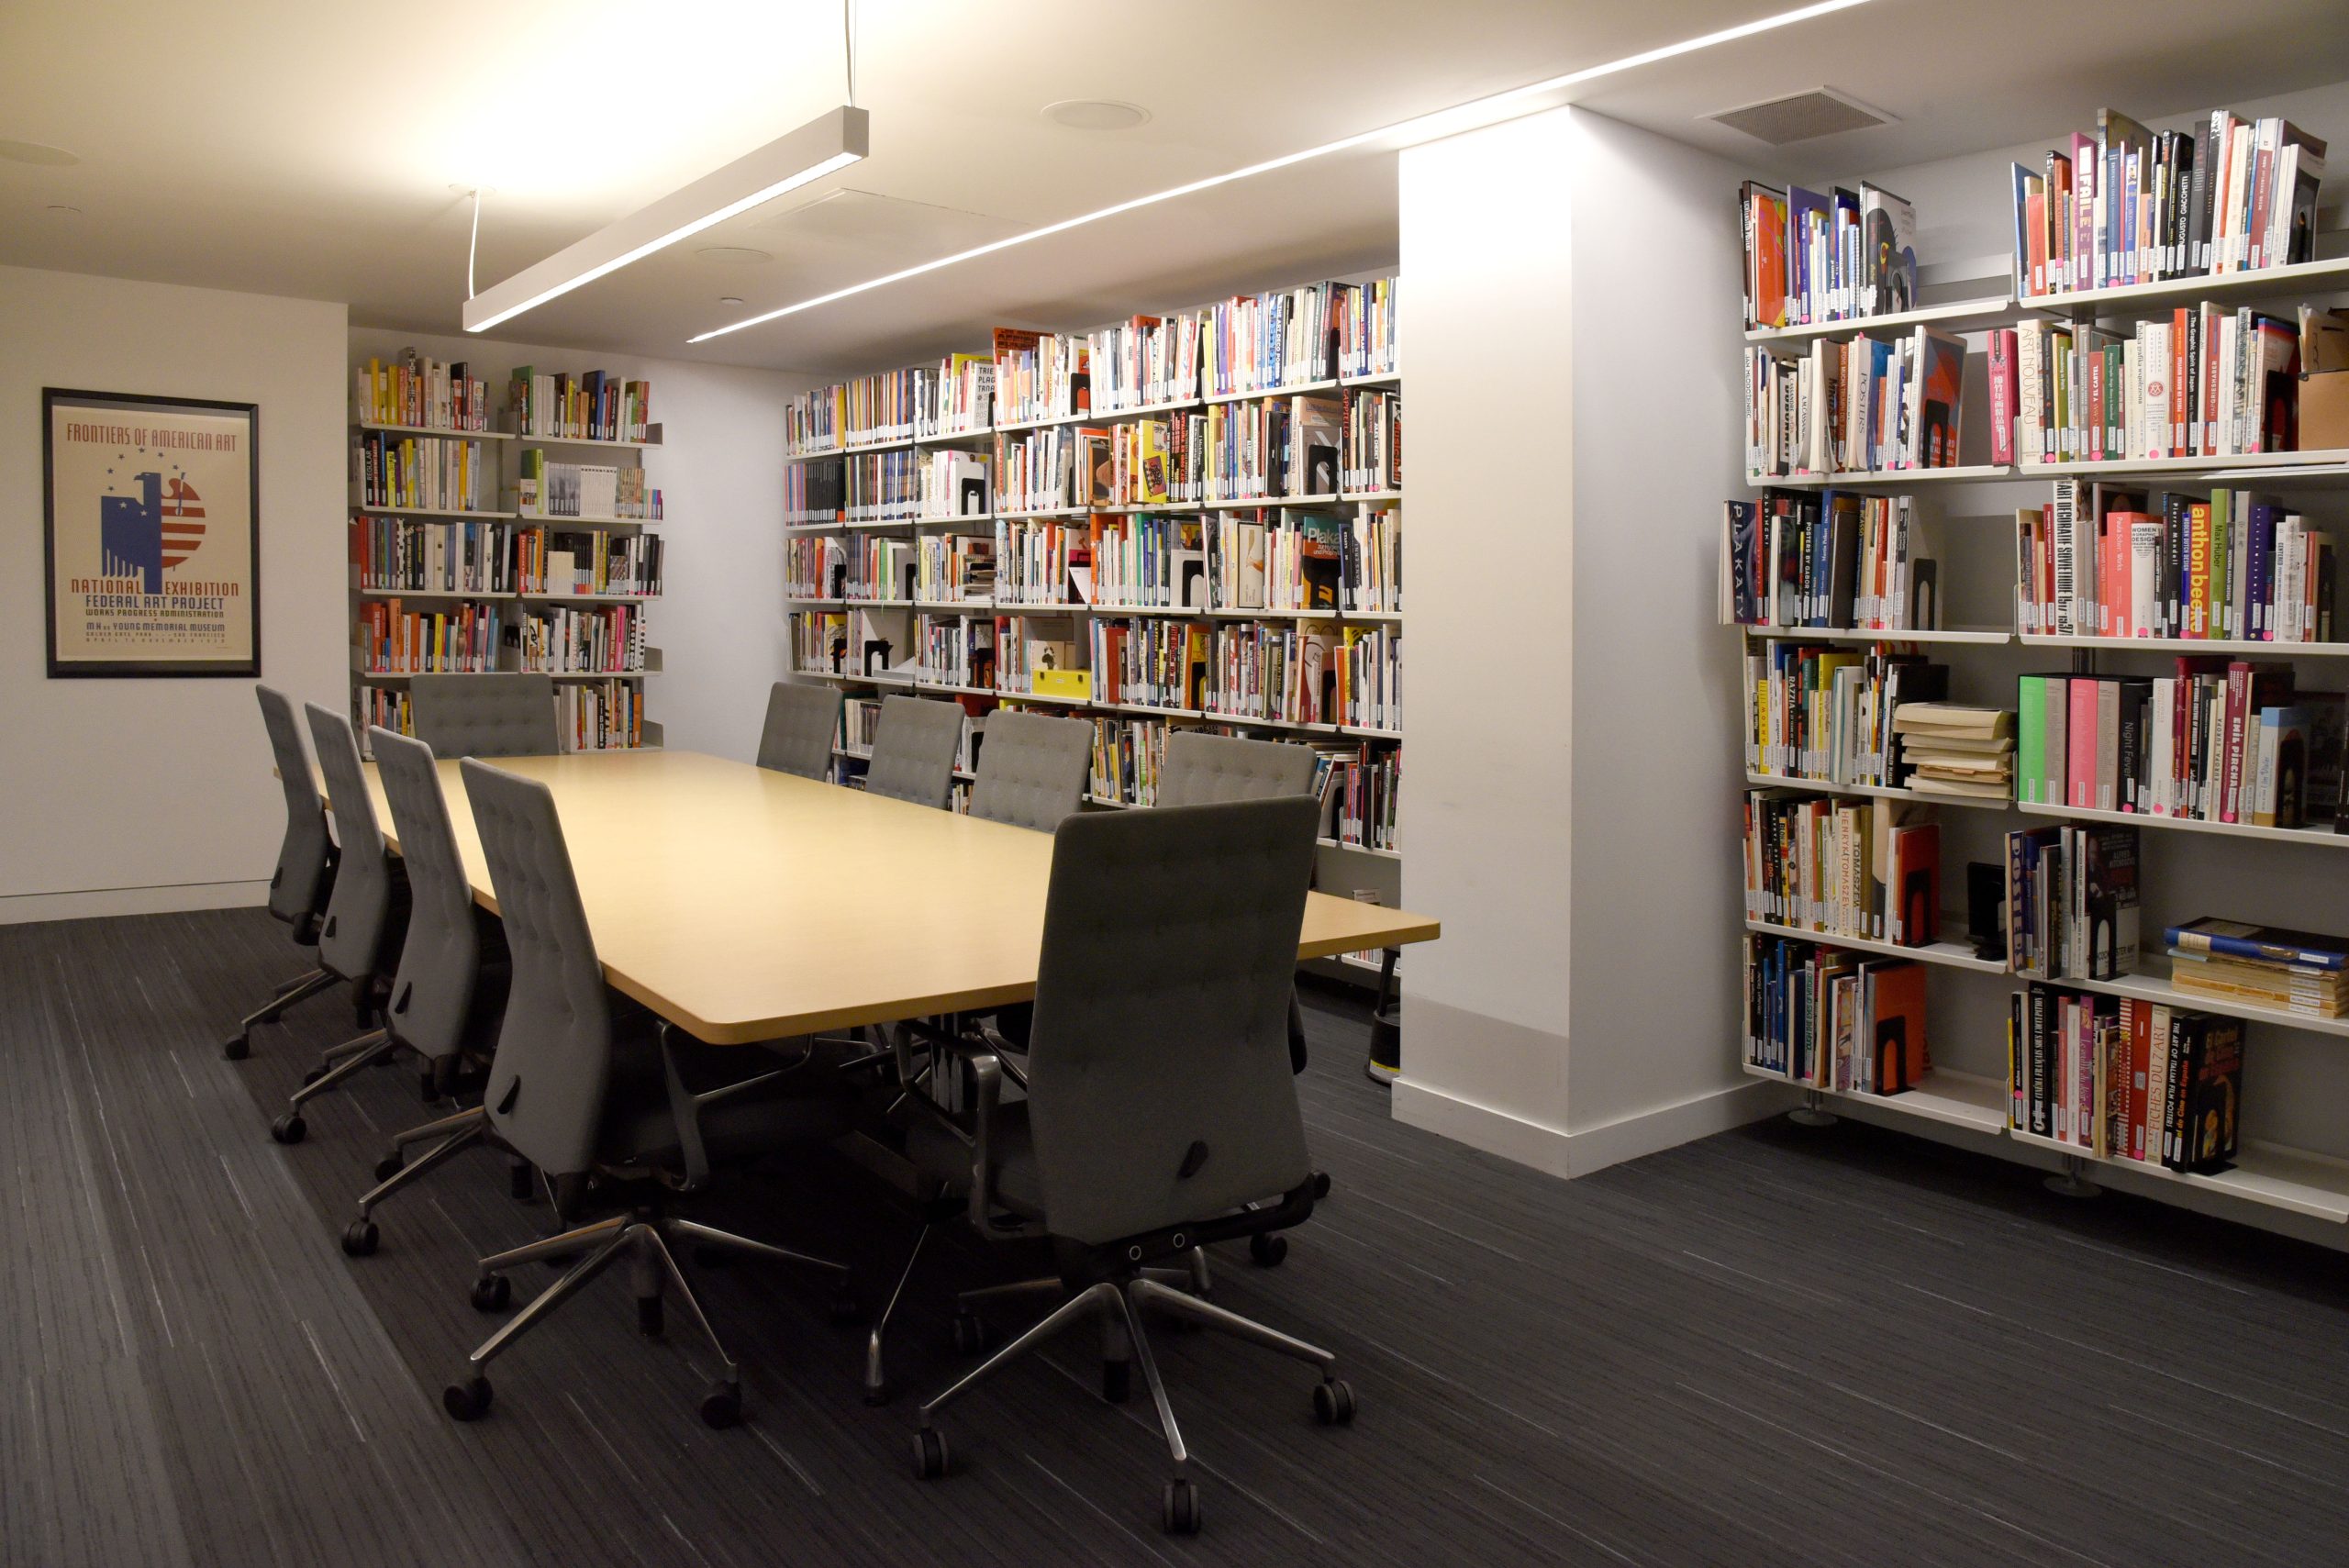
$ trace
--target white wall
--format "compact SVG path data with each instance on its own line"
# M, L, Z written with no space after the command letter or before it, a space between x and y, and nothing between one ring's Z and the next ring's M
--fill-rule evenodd
M356 328L349 334L349 362L395 357L409 346L433 359L467 361L487 378L502 408L507 374L517 365L581 372L595 369L651 381L653 415L664 428L664 444L643 454L651 484L663 491L665 597L647 608L648 640L662 651L663 673L648 678L647 716L662 724L668 747L751 760L769 688L785 668L782 488L783 412L789 396L814 380L788 373L597 353L473 338L450 338Z
M1733 651L1711 622L1713 528L1736 480L1738 277L1734 168L1646 133L1565 108L1407 150L1400 159L1401 273L1406 278L1411 433L1411 675L1406 904L1443 919L1444 939L1408 955L1399 1118L1561 1174L1580 1173L1758 1114L1735 1065L1736 884Z
M50 679L46 678L40 397L44 386L253 402L259 406L262 677L298 699L342 705L345 309L340 305L0 267L0 795L9 806L0 840L0 921L261 902L284 828L283 798L273 781L250 681L222 679Z

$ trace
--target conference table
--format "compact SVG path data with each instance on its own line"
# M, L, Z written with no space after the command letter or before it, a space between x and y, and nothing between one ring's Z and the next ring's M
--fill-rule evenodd
M1049 835L688 751L661 750L488 759L490 765L545 784L553 794L598 958L610 985L703 1041L729 1045L996 1007L1033 996L1053 840ZM1297 944L1300 961L1435 940L1439 922L1403 911L1318 893L1309 894ZM438 763L462 863L477 903L497 906L456 760ZM395 850L398 838L373 763L365 769L377 822Z

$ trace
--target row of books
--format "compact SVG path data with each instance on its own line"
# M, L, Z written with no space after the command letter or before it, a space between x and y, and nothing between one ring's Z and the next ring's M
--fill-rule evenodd
M2127 335L2078 324L2035 321L1989 334L1989 394L1993 414L1992 462L2032 463L2230 456L2296 450L2299 331L2295 322L2244 307L2232 308L2206 302L2176 308L2168 319L2141 321Z
M1801 355L1784 359L1756 346L1745 350L1745 439L1747 473L1759 478L1952 467L1959 464L1966 343L1953 335L1920 326L1894 339L1861 337L1847 342L1820 338Z
M1940 828L1925 806L1908 802L1827 797L1778 789L1754 789L1743 795L1744 918L1785 928L1913 947L1936 942L1940 936Z
M1290 397L1210 405L1206 413L1203 499L1211 502L1335 495L1340 489L1341 404L1332 397L1298 395Z
M1723 625L1900 631L1938 628L1938 571L1925 526L1908 495L1865 495L1832 489L1818 492L1768 491L1761 500L1725 502L1720 556L1719 613Z
M996 366L992 356L952 352L932 363L863 376L796 394L785 407L785 452L794 456L839 451L842 447L985 431L993 422Z
M418 592L557 595L574 594L658 595L662 590L662 542L659 534L554 530L495 521L431 521L362 515L352 517L350 527L351 558L362 589Z
M2077 978L2107 981L2135 973L2139 951L2140 853L2138 828L2123 825L2090 824L2033 827L2006 834L2004 873L2005 944L2009 967L2018 973L2043 979Z
M1344 395L1338 488L1351 492L1399 491L1403 483L1401 449L1402 399L1400 391L1375 391L1349 388Z
M459 431L487 432L492 427L486 380L473 374L468 361L444 362L425 357L410 347L390 362L372 355L364 366L354 367L354 417L361 422Z
M625 378L599 370L584 373L542 373L527 364L513 371L508 398L514 408L517 431L521 437L574 440L643 441L650 438L650 381Z
M2338 693L2295 692L2289 667L2207 657L2180 657L2171 676L2151 678L2052 674L2018 677L2017 797L2026 803L2266 827L2294 828L2340 819L2345 699Z
M1873 787L1915 786L1898 742L1897 716L1904 707L1942 701L1948 690L1949 667L1885 647L1860 648L1776 640L1749 646L1745 658L1744 761L1748 773Z
M1355 314L1347 298L1358 289L1340 283L1322 283L1227 299L1210 306L1203 325L1203 378L1207 396L1276 391L1286 386L1336 379L1341 361L1341 333Z
M2083 994L2037 981L2011 997L2009 1022L2010 1126L2106 1160L2139 1162L2182 1173L2211 1173L2229 1168L2240 1151L2244 1032L2242 1021L2143 999Z
M1097 414L1114 413L1195 398L1199 385L1201 347L1197 312L1166 317L1138 314L1123 322L1086 334L1089 411Z
M2349 943L2335 936L2205 917L2165 930L2175 988L2232 1005L2246 1003L2297 1015L2331 1019L2349 1016Z
M645 636L643 609L630 605L607 605L591 607L527 606L504 632L507 668L552 673L640 672L644 667Z
M925 535L918 542L914 598L926 603L971 602L985 606L994 599L996 587L996 543L992 538L953 533Z
M643 747L644 693L641 682L614 680L600 682L566 682L558 686L556 695L559 742L564 752L634 750Z
M2222 109L2195 117L2188 129L2154 132L2116 110L2099 109L2094 135L2077 131L2046 153L2041 170L2012 164L2014 284L2019 298L2193 276L2253 271L2310 260L2327 145L2278 117L2246 120Z
M1913 1089L1931 1069L1924 966L1913 960L1876 957L1792 938L1749 933L1743 943L1743 1052L1747 1064L1809 1086L1850 1095L1889 1095Z
M350 477L354 503L370 506L457 511L496 509L499 468L483 442L406 436L391 432L362 429L352 433L350 448Z
M1907 200L1865 181L1856 192L1837 185L1823 195L1793 185L1784 190L1749 180L1739 189L1743 246L1745 324L1749 329L1781 328L1871 317L1909 310L1919 303L1914 209Z
M497 669L503 633L507 624L508 608L494 603L440 604L411 610L398 598L366 601L353 607L351 636L362 669L369 673L478 673Z
M2017 624L2025 634L2322 643L2333 640L2335 553L2330 531L2247 491L2215 489L2207 499L2181 494L2154 495L2116 485L2059 480L2048 506L2017 510Z
M642 467L572 463L551 461L542 448L526 448L518 455L518 509L526 516L654 521L663 517L662 492L649 485Z

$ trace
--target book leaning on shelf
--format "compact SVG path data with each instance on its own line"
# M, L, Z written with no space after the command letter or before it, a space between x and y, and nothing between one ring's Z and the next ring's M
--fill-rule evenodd
M1820 492L1767 491L1761 500L1725 502L1720 567L1721 623L1753 627L1887 631L1938 629L1938 571L1927 529L1907 495L1876 496L1830 489Z
M2142 999L2078 993L2037 981L2011 995L2009 1019L2010 1127L2096 1158L2145 1163L2181 1173L2212 1173L2228 1169L2239 1152L2244 1034L2242 1021Z
M1752 180L1741 186L1740 200L1743 239L1745 318L1747 328L1774 328L1906 312L1919 304L1914 210L1906 200L1865 181L1856 192L1837 185L1824 195L1792 186L1785 191Z
M1926 1025L1926 973L1917 961L1871 956L1796 939L1748 933L1743 944L1744 1054L1747 1064L1802 1084L1843 1094L1876 1095L1900 1094L1915 1087L1932 1068Z
M1862 336L1846 342L1820 338L1800 354L1783 358L1758 345L1745 350L1745 439L1748 475L1753 479L1952 467L1959 465L1966 347L1963 339L1924 326L1893 339Z
M2099 109L2094 133L2076 132L2045 154L2040 169L2011 165L2012 262L2015 293L2021 298L2273 267L2310 261L2327 145L2277 117L2245 121L2223 108L2194 117L2186 128L2154 132L2114 109Z
M495 604L435 604L423 609L409 609L397 598L367 601L354 607L351 633L362 668L367 673L477 673L495 669L505 612Z
M2060 479L2048 506L2018 509L2016 539L2017 622L2024 635L2309 643L2335 641L2336 553L2331 533L2297 512L2243 490L2214 489L2207 496L2152 494L2118 485Z

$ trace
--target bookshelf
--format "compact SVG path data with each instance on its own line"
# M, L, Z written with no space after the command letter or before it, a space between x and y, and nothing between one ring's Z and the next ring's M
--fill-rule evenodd
M2349 1207L2349 1150L2333 1129L2349 1083L2349 1022L2173 984L2163 929L2204 915L2349 934L2349 895L2330 850L2349 849L2329 822L2293 828L2232 821L2007 798L1962 799L1747 769L1746 787L1847 803L1939 806L1941 887L1945 902L1964 904L1967 862L2003 865L2007 833L2051 825L2132 828L2142 933L2133 974L2045 979L1950 940L1913 948L1755 917L1749 902L1744 939L1788 938L1865 958L1913 959L1921 964L1931 1067L1905 1091L1883 1095L1839 1089L1779 1070L1744 1026L1732 1030L1742 1073L1801 1088L1811 1110L1854 1108L1875 1119L1971 1133L1981 1146L2043 1168L2056 1156L2067 1180L2056 1191L2093 1192L2087 1178L2109 1178L2163 1201L2226 1200L2218 1212L2348 1248ZM1742 656L1789 640L1850 654L1895 649L1948 665L1951 700L2015 710L2020 676L2155 679L2196 655L2257 661L2289 669L2294 695L2341 692L2349 641L2290 641L2254 636L2124 636L2026 629L2025 583L2018 581L2017 508L2050 507L2051 482L2077 481L2083 505L2099 484L2202 501L2220 489L2266 495L2337 538L2349 520L2349 450L2317 439L2295 450L2050 461L1990 450L1985 361L1991 334L2037 322L2106 332L2134 345L2139 326L2203 306L2330 309L2349 306L2349 245L2335 232L2316 234L2314 261L2034 295L1983 262L1931 271L1920 304L1896 314L1764 327L1745 326L1739 349L1792 364L1826 344L1903 339L1924 328L1966 342L1963 435L1945 467L1764 476L1749 460L1742 500L1778 492L1902 495L1929 521L1943 603L1972 611L1975 624L1910 629L1741 625ZM2061 993L2154 1005L2243 1023L2242 1145L2226 1168L2199 1173L2105 1151L2018 1127L2007 998L2035 978ZM2007 236L2009 194L1987 176L1976 187L1979 213L1934 214L1942 233ZM1943 914L1943 937L1966 932L1964 914Z
M559 728L565 750L614 750L662 744L662 726L645 714L646 678L662 671L661 651L645 642L644 611L661 594L665 536L651 530L665 519L644 467L644 453L662 446L662 427L648 422L648 384L522 367L496 388L465 363L439 363L409 350L390 361L375 356L353 366L349 589L351 705L355 722L412 732L406 690L416 673L483 674L518 669L549 674L556 684ZM588 504L549 511L542 498L578 493Z
M1400 374L1392 277L1277 291L1069 333L998 329L987 349L849 380L796 398L785 426L786 678L839 685L851 699L847 735L862 735L859 704L896 691L959 701L974 720L998 706L1032 706L1092 722L1096 752L1090 809L1146 806L1164 734L1192 728L1301 742L1324 754L1331 784L1318 853L1323 890L1397 904L1403 853L1388 827L1400 758ZM1184 671L1179 692L1139 681L1160 639ZM1309 559L1329 602L1315 607L1300 575L1273 581L1277 562ZM854 779L866 749L845 741L835 752L836 777ZM1305 668L1336 670L1332 692L1301 695ZM1029 662L1050 644L1054 684L1030 682ZM1376 973L1369 962L1316 962L1358 983ZM1131 591L1110 567L1150 574L1148 591ZM878 662L859 656L871 642L887 644Z

